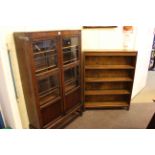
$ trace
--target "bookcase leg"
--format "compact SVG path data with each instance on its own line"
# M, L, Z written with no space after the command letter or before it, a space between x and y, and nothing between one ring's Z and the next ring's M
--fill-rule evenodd
M130 107L126 107L126 110L129 111Z
M81 108L78 110L78 112L80 115L81 117L83 115L83 111L84 111L83 107L79 107Z

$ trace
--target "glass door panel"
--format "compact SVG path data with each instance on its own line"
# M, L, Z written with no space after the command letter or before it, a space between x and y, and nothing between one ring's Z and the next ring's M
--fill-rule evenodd
M63 38L63 47L74 46L80 45L79 44L79 37L75 36L73 37L69 37Z
M78 46L74 47L71 47L63 49L63 61L64 65L72 62L77 61L79 56L78 55L79 51L78 50Z
M38 53L42 51L47 51L56 49L56 39L52 39L50 40L45 40L37 41L33 42L33 51L34 53Z
M65 88L65 92L66 92L79 86L80 85L79 70L79 66L77 66L72 68L71 68L64 71L64 78Z
M63 64L65 65L72 62L77 61L79 58L79 41L80 43L79 38L78 36L74 36L72 37L64 37L62 41L63 49Z
M48 102L60 96L60 88L59 81L59 77L58 72L57 74L48 76L49 77L45 77L39 80L38 81L38 91L41 104Z
M36 73L41 73L39 72L50 70L57 67L58 65L58 59L56 45L56 40L42 40L44 41L39 41L33 42L33 46L34 58L35 67Z

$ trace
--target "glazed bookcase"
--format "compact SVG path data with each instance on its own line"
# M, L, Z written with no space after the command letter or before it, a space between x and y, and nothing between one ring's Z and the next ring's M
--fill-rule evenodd
M79 115L82 114L81 87L81 32L78 30L65 30L61 31L55 31L14 33L15 44L19 67L23 90L30 124L30 128L61 128L63 127L72 120Z
M137 52L135 51L84 51L84 104L85 108L89 109L94 108L125 108L129 110L132 91L133 84L134 80L134 76L136 63Z

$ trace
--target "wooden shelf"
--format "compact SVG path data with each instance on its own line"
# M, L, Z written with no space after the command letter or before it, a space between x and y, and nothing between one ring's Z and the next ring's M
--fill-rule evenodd
M51 104L53 104L62 98L59 96L55 97L57 96L50 96L48 99L48 101L47 99L45 103L45 100L40 100L40 107L41 109L46 107Z
M35 55L44 54L50 52L56 52L56 49L52 49L54 50L48 50L36 52L32 53ZM57 53L53 53L52 55L57 55Z
M55 69L57 66L56 65L52 65L48 67L46 66L42 69L38 69L34 72L37 74L39 74L39 72L49 70Z
M59 87L57 86L53 87L52 87L48 89L48 88L44 91L40 93L39 94L39 95L41 98L46 96L58 90L59 92Z
M116 95L129 94L131 93L127 90L86 90L85 93L85 95L112 95L110 94Z
M65 64L63 65L64 69L64 71L68 69L73 68L79 65L80 61L78 60L71 62L67 64Z
M65 86L75 82L77 79L76 78L72 78L66 81L65 80L65 84L64 82Z
M65 86L65 93L71 90L76 87L76 84L71 84L67 86Z
M52 76L50 75L58 74L59 70L59 68L52 68L54 69L46 70L43 72L37 73L36 76L37 80L39 80L45 77Z
M73 78L65 82L65 93L71 90L76 87L77 87L76 81L79 79Z
M75 91L76 91L81 87L79 86L74 86L73 88L66 92L65 91L65 95L67 95L74 92Z
M104 50L100 49L102 50L92 50L90 51L86 50L82 52L86 55L84 56L95 56L100 57L107 56L110 57L108 56L112 57L111 56L119 57L120 56L127 57L131 56L129 57L135 57L137 54L137 52L133 50L126 50L126 51L117 49L115 50Z
M78 52L78 50L74 49L76 50L67 51L63 51L63 54L73 53L74 52Z
M125 77L107 77L103 78L85 78L85 82L115 82L124 81L128 82L129 80L129 82L134 80L131 79L133 78Z
M72 45L70 46L66 46L61 49L65 49L77 47L80 45Z
M85 102L85 108L105 108L120 107L127 107L130 105L126 102L120 101L121 102L116 101L118 102L113 101L115 102Z
M85 69L134 69L134 67L130 65L89 65L85 66Z
M70 63L74 61L77 61L78 59L79 58L74 58L66 61L64 61L64 65L68 63Z

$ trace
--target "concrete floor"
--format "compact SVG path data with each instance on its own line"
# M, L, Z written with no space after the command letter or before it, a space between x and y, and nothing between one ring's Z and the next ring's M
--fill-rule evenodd
M155 99L155 71L148 71L148 77L146 87L141 91L133 98L131 102L134 103L142 103L140 102L146 103L144 102L148 103L152 102L152 99Z

